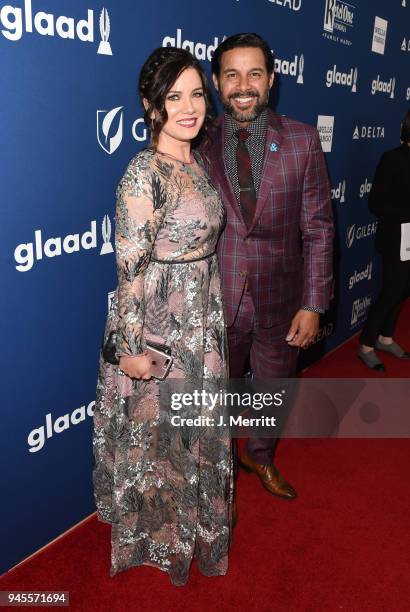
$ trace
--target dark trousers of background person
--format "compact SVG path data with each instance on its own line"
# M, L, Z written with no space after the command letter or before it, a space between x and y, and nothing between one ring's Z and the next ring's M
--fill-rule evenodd
M295 375L298 353L298 347L289 347L285 340L291 322L278 326L267 328L259 325L256 319L253 301L249 291L244 291L234 323L228 328L229 364L230 378L242 378L247 373L250 364L254 379L290 378ZM248 438L247 449L253 460L262 465L271 465L277 438ZM238 466L237 468L238 458L237 439L233 439L233 448L234 477L237 478Z
M360 337L360 343L367 346L374 347L379 335L389 337L393 336L400 309L403 302L410 294L410 261L401 261L397 253L386 252L382 252L382 286L380 294L375 302L369 310L368 316Z

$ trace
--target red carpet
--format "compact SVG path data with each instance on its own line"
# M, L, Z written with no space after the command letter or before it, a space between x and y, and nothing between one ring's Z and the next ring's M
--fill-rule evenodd
M410 605L410 552L409 519L410 503L409 470L410 440L340 440L282 440L277 451L277 464L299 492L299 498L292 502L277 500L263 490L255 476L240 472L238 483L238 501L239 519L230 556L230 568L226 577L203 578L193 563L189 584L184 587L172 587L166 574L149 567L135 568L109 579L109 527L98 522L94 517L31 559L0 579L0 590L70 590L71 610L88 611L172 611L179 608L189 611L222 609L268 612L331 612L345 610L351 612L408 610ZM356 359L357 339L353 339L308 370L307 376L336 377L368 377L370 372ZM408 301L401 315L397 339L403 346L410 348L410 305ZM408 377L410 364L385 356L388 377Z

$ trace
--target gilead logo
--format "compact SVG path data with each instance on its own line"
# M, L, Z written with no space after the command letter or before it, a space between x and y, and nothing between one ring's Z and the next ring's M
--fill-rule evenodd
M91 401L87 406L82 406L76 409L70 414L68 413L60 416L54 421L51 413L48 413L45 417L45 426L43 425L32 430L29 434L27 440L29 447L29 452L34 453L39 451L44 447L46 440L50 438L55 434L59 434L68 429L73 425L77 425L82 422L88 417L92 418L94 413L95 401Z
M30 33L36 33L43 36L57 36L64 39L78 39L83 42L94 42L94 11L88 8L86 18L75 20L75 18L63 15L57 16L51 13L43 11L33 12L32 0L24 0L24 9L16 6L6 5L0 9L0 30L4 37L11 41L17 41L22 38L23 32ZM100 15L99 25L101 40L97 53L103 55L112 55L111 47L109 42L110 28L110 20L107 10L103 8Z

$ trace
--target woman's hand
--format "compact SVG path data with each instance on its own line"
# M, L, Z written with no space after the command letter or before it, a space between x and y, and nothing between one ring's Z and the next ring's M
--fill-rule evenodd
M148 356L144 355L138 356L124 356L120 357L119 367L128 377L133 378L147 380L151 379L151 362Z

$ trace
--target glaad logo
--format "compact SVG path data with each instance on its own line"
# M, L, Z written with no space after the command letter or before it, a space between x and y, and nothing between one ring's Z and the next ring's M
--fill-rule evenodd
M39 11L33 14L32 0L24 0L24 20L22 8L7 5L2 7L0 11L0 18L1 32L5 38L11 41L19 41L23 35L23 31L27 33L36 33L40 35L74 40L76 38L83 42L94 43L94 10L87 9L87 18L81 19L76 22L74 18L63 15L57 16L49 12ZM100 23L101 41L96 53L104 55L113 55L108 40L110 29L110 23L107 10L103 8L100 15Z
M95 220L92 220L90 230L86 231L80 236L80 233L66 235L64 238L60 237L54 237L48 238L43 244L43 236L41 230L35 230L34 235L34 242L24 243L17 245L14 252L14 256L16 263L16 269L20 272L26 272L32 269L35 262L43 259L43 256L50 258L62 255L63 252L69 254L80 251L81 249L88 250L97 248L97 225ZM111 234L111 222L106 214L103 221L103 244L100 254L102 255L113 252L113 248L110 242Z
M377 92L390 94L390 99L394 99L395 95L394 96L395 90L396 78L394 77L390 78L389 81L384 81L380 80L380 75L377 75L377 78L372 81L371 88L371 92L373 96Z
M108 308L108 313L110 312L114 298L115 292L116 291L112 291L107 294Z
M97 53L104 55L112 55L112 51L111 46L108 40L110 33L110 21L107 9L103 8L101 12L99 21L100 29L101 41L99 45Z
M402 4L401 5L402 7L406 7L406 0L402 0Z
M109 111L103 110L97 110L97 139L100 146L106 153L111 154L117 149L121 142L123 137L123 118L122 105ZM112 130L112 126L117 119L118 119L116 130ZM110 132L114 132L110 138Z
M356 140L360 139L369 138L384 138L385 134L385 130L384 126L360 126L356 125L354 129L352 139Z
M93 417L95 405L95 401L91 401L87 406L82 406L76 409L70 414L68 413L59 417L53 422L53 418L51 413L46 414L45 419L45 428L43 424L39 427L32 430L29 434L27 440L30 454L40 451L44 447L46 440L52 437L54 433L59 434L68 429L73 425L77 425L80 423L85 421L87 417Z
M317 334L311 342L311 345L318 344L316 343L320 342L334 333L334 323L331 322L320 328Z
M354 16L355 6L350 2L346 2L342 0L326 0L323 27L324 32L323 35L329 39L349 46L353 43L350 38L346 37L348 33L348 29L354 27ZM342 38L339 38L338 33L343 34Z
M370 192L372 185L372 184L370 181L369 183L366 177L364 183L360 185L359 196L361 198L365 197L363 196Z
M351 325L353 326L361 322L367 315L368 310L371 304L372 299L370 295L358 299L353 302L352 306Z
M401 51L410 51L410 38L408 39L408 43L406 39L407 38L404 38L401 47Z
M279 74L287 75L295 77L297 76L297 84L304 84L304 79L303 75L304 69L304 55L302 54L298 57L296 54L293 61L275 58L275 72Z
M409 101L410 99L410 87L408 87L406 91L406 101Z
M317 127L321 142L322 146L322 150L325 152L331 152L332 148L333 135L334 125L334 116L328 116L318 115Z
M197 59L211 61L213 53L219 45L219 37L214 37L214 45L206 45L205 43L186 40L182 40L182 30L178 28L176 33L176 37L166 36L163 38L162 47L170 46L189 50ZM221 41L225 40L226 36L224 36Z
M357 85L358 71L357 67L351 69L349 73L339 72L335 64L332 69L328 70L326 74L326 86L330 87L334 84L343 85L351 88L351 92L357 92Z
M348 226L346 234L346 246L350 249L355 240L360 240L367 237L371 236L375 234L377 229L377 222L374 222L367 225L357 227L355 223L354 225Z
M302 4L302 0L268 0L270 3L289 8L291 10L295 11L299 11L301 7Z
M361 272L354 271L352 275L349 279L349 291L359 282L363 280L368 280L369 282L372 278L372 273L373 263L371 260L367 265Z
M113 253L113 247L111 243L111 236L112 228L110 219L108 215L105 215L103 219L102 226L102 230L103 244L100 251L100 255L103 255Z
M340 204L345 202L346 180L344 179L343 181L338 183L337 187L331 189L331 199L334 200L339 200Z
M384 54L386 40L388 21L377 16L375 16L374 31L373 33L372 48L371 50L376 53Z

